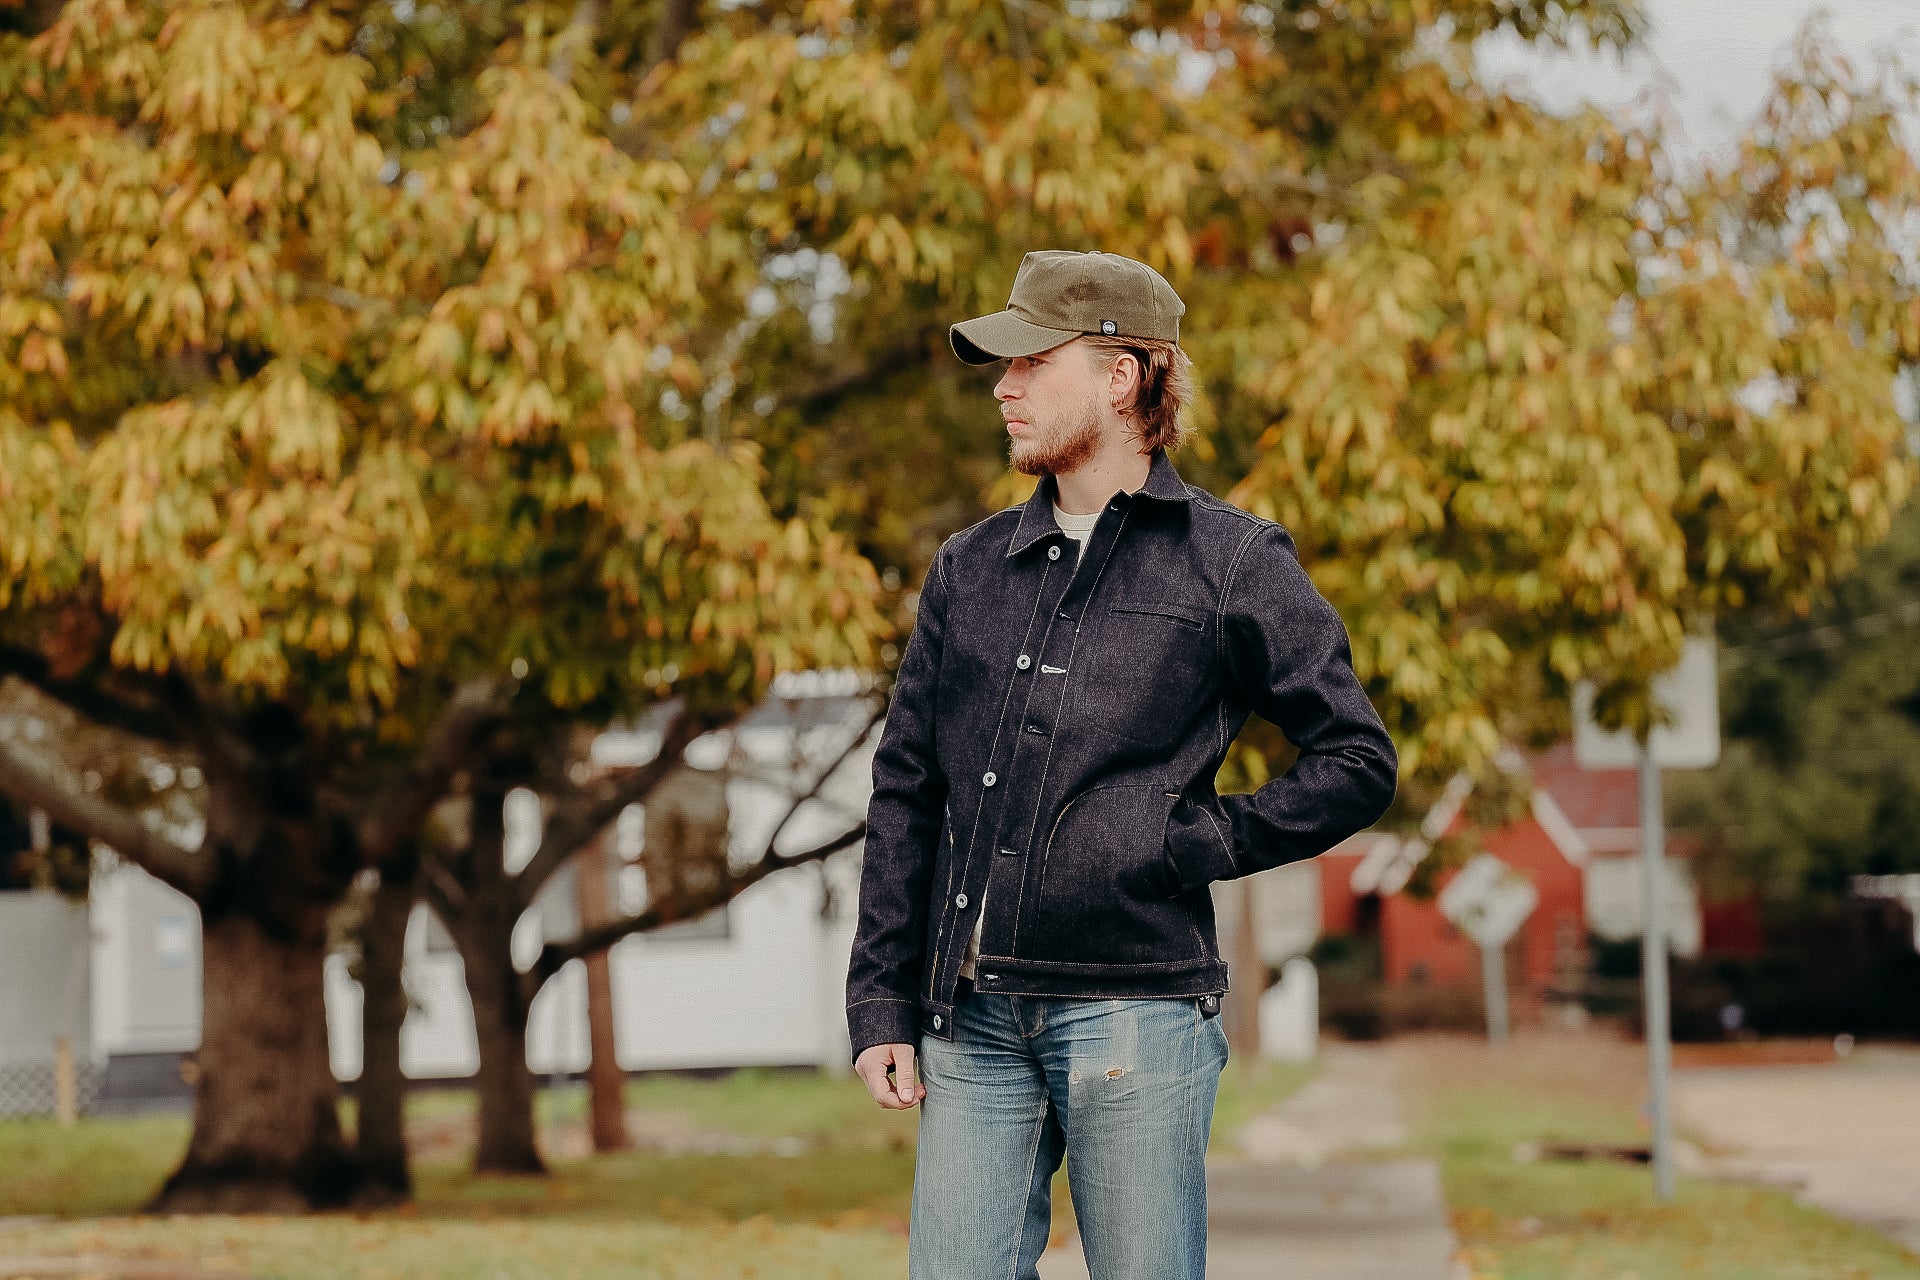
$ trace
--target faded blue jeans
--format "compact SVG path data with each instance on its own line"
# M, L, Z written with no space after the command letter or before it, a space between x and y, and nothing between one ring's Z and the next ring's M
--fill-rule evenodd
M952 1041L923 1036L918 1064L924 1084L910 1226L909 1280L1034 1280L1051 1224L1051 1181L1063 1156L1091 1280L1205 1280L1207 1202L1204 1160L1220 1075L1229 1053L1220 1017L1203 1015L1198 997L1099 999L979 993L963 978L954 1008Z

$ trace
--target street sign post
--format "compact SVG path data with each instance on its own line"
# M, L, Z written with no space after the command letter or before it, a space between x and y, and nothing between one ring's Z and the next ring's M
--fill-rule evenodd
M1448 883L1439 895L1438 906L1444 916L1478 945L1481 954L1489 1041L1502 1042L1508 1037L1508 1004L1503 948L1534 909L1539 895L1533 884L1494 855L1481 853L1468 862Z
M1709 637L1689 637L1678 665L1652 682L1653 697L1669 714L1671 723L1655 728L1644 743L1628 733L1603 731L1591 718L1593 687L1582 681L1574 690L1576 762L1585 769L1638 768L1643 917L1642 957L1644 1022L1648 1057L1650 1142L1656 1197L1663 1201L1672 1200L1674 1189L1670 1096L1671 1040L1668 949L1662 912L1664 867L1664 816L1661 785L1661 768L1706 768L1717 762L1720 744L1715 642Z

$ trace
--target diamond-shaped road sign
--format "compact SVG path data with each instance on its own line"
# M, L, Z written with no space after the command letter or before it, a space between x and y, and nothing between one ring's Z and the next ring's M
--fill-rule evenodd
M1503 947L1538 904L1538 892L1532 883L1495 856L1482 852L1466 864L1439 894L1438 906L1444 916L1483 949Z

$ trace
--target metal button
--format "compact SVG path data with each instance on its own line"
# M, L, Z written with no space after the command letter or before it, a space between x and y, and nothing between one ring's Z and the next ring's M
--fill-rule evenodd
M963 892L956 895L955 903L957 907L964 909L968 904L968 896Z
M941 1015L935 1014L932 1020L933 1027L937 1030L943 1028L943 1020Z
M1057 560L1061 554L1061 548L1057 545L1051 545L1048 549L1048 558L1052 560Z
M996 774L992 771L987 771L983 776L983 785L990 787L994 785L997 779Z
M1023 670L1030 668L1031 660L1029 655L1023 653L1017 657L1016 665L1018 669Z
M1063 610L1058 613L1059 619L1071 621L1072 619L1070 614Z

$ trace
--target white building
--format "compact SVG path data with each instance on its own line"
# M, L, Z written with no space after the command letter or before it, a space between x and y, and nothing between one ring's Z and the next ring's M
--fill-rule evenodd
M49 890L0 891L0 971L8 979L0 982L0 1115L51 1113L54 1105L56 1044L64 1044L78 1067L79 1103L89 1103L98 1077L87 1014L89 975L88 911L85 905Z
M775 873L709 916L622 940L610 950L618 1059L626 1071L794 1064L850 1069L843 991L856 916L861 843L826 860ZM44 993L30 1015L0 1003L0 1029L74 1022L76 1051L98 1074L102 1110L176 1104L190 1095L181 1064L198 1046L201 990L199 918L195 903L129 863L100 858L87 907L66 906L70 960L50 965L57 948L15 946L26 937L0 922L0 969L29 964L56 981L6 985ZM816 795L793 811L776 847L790 853L827 841L865 818L878 727L859 737L873 707L852 676L811 673L777 691L732 728L707 735L688 749L688 763L724 779L729 860L739 867L756 860L796 795L807 791L821 763L847 753ZM477 1069L477 1043L460 958L441 922L422 904L409 919L403 976L412 1007L402 1030L401 1066L414 1080L463 1080ZM540 1074L581 1073L589 1059L584 965L574 961L548 982L529 1013L528 1064ZM1317 927L1317 876L1304 865L1258 877L1255 912L1263 957L1276 964L1310 945ZM565 940L579 929L572 867L549 879L512 939L516 963L528 966L548 939ZM333 1068L342 1081L358 1077L361 1059L360 990L338 954L327 961L326 997ZM613 844L620 862L609 897L623 915L645 906L645 806L635 805L616 824ZM517 792L508 798L506 864L516 871L537 849L541 807L532 792ZM594 760L609 765L649 760L658 748L658 715L595 740ZM1239 919L1237 896L1215 892L1225 943Z
M843 987L855 924L860 843L826 860L775 873L708 917L622 940L610 952L619 1061L626 1070L753 1065L849 1065ZM75 960L49 965L57 950L0 917L0 962L33 965L61 982L10 985L0 1000L0 1024L14 1040L48 1040L39 1030L66 1016L82 1028L74 1043L83 1060L106 1070L101 1102L110 1108L187 1095L179 1064L198 1046L200 1009L199 917L195 903L135 867L106 857L95 877L89 907L65 907ZM795 795L805 791L821 764L840 755L866 724L871 705L851 678L816 673L782 688L734 726L693 743L687 762L724 778L730 860L739 866L756 860ZM465 1078L477 1068L477 1045L459 957L441 923L422 905L408 922L404 979L413 1006L402 1031L402 1068L415 1079ZM582 1072L588 1061L584 966L575 961L548 982L529 1013L529 1063L539 1073ZM815 797L796 808L776 844L785 853L821 844L864 819L877 729L851 748ZM579 927L572 870L552 876L514 933L515 961L528 965L546 940L570 937ZM338 955L329 958L326 979L330 1043L336 1075L347 1081L359 1075L360 991ZM635 805L616 823L614 845L621 860L611 896L620 912L638 911L646 902L645 874L638 862L646 831L644 806ZM539 802L530 792L515 792L508 800L506 862L515 871L531 857L539 838ZM658 715L596 740L593 758L604 765L645 760L658 749ZM11 1008L28 993L34 993L34 1010ZM50 914L34 894L33 919ZM0 1039L0 1063L6 1062L11 1039Z

